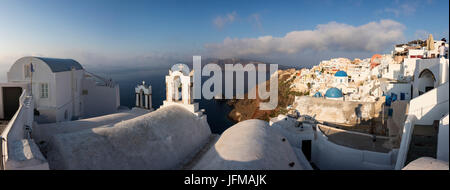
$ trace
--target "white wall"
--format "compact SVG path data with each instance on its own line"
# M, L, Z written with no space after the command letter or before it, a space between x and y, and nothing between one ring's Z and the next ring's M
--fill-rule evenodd
M409 110L409 115L414 115L417 119L416 124L429 125L433 124L433 120L439 120L446 115L449 111L449 101L448 103L449 97L448 95L449 91L449 83L447 83L427 92L418 97L411 100Z
M103 86L98 86L93 79L89 78L85 78L82 83L82 88L87 94L82 95L82 106L83 114L82 114L84 118L97 116L109 114L116 112L120 104L119 87L117 84L115 87Z
M313 142L312 151L312 161L319 169L324 170L390 170L394 169L395 160L397 151L393 150L388 153L384 153L361 150L351 148L343 146L330 142L324 134L318 128L316 131L316 138Z
M388 67L388 72L384 73L382 77L385 78L397 80L401 79L402 76L403 78L404 70L403 65L401 64L389 64Z
M72 119L72 116L80 116L81 91L82 83L82 79L84 76L84 70L76 70L72 71L61 72L55 73L56 88L57 89L53 91L55 94L56 99L56 103L53 109L57 110L56 111L56 121L67 121ZM67 110L67 118L65 118L65 113Z
M440 160L444 161L449 162L449 116L448 113L445 117L440 120L439 130L438 137L437 155L437 159Z
M381 88L385 94L390 95L393 93L397 94L398 101L400 98L401 93L405 93L405 100L410 100L412 95L411 94L411 86L413 86L409 83L381 83Z
M416 61L419 59L415 58L405 58L403 63L404 71L404 76L411 77L414 75L415 68L416 66Z
M408 52L408 58L411 58L411 56L420 56L425 57L425 51L422 49L409 49Z

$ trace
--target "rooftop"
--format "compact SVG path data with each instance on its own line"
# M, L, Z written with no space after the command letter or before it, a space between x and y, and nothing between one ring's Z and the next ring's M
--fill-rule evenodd
M325 97L332 98L339 98L343 97L342 92L342 91L337 88L331 88L327 90L325 94Z
M346 72L344 71L340 71L336 72L334 76L339 77L347 77L348 76Z
M69 71L73 68L77 70L82 70L83 68L80 63L72 59L65 59L55 58L37 57L33 57L41 60L47 64L53 72L60 72Z

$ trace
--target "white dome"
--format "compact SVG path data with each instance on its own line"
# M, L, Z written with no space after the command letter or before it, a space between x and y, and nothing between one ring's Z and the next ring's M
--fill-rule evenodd
M200 169L213 170L218 169L222 170L245 169L261 169L265 170L276 169L282 170L297 169L303 169L298 160L295 153L286 138L281 135L276 129L270 127L267 122L260 120L253 119L240 122L225 131L217 142L201 159L194 167L193 169Z

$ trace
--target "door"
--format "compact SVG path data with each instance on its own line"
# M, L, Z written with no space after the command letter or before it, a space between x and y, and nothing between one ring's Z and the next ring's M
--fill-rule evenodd
M426 86L425 88L425 92L427 92L435 88L432 86Z
M400 100L405 100L405 93L400 93Z
M4 119L6 119L8 120L12 118L17 111L19 107L19 96L20 98L22 92L22 88L18 87L3 87L3 99Z

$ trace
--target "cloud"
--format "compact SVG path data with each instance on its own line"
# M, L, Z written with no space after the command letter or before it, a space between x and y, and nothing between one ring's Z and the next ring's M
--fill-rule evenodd
M262 25L260 17L260 14L255 13L255 14L250 15L249 20L252 23L256 26L258 30L262 31Z
M410 4L405 4L407 3L403 4L402 4L394 8L385 8L383 12L392 13L397 17L399 17L401 15L409 16L414 14L416 10L416 5Z
M282 37L264 36L253 38L227 38L221 43L205 44L205 47L211 55L221 57L232 57L250 55L285 54L294 54L306 51L320 52L323 51L342 51L371 52L380 51L392 45L396 42L404 38L403 31L405 27L402 24L392 20L382 20L378 22L372 22L359 26L354 26L341 23L333 22L326 24L317 25L314 30L291 31Z
M384 9L376 11L378 12L376 13L381 14L386 13L393 14L397 17L402 16L410 16L414 14L419 6L422 2L417 1L413 2L409 1L402 3L399 1L395 1L393 5L391 7L387 7ZM427 1L428 4L432 3L431 1Z
M224 27L224 25L233 23L235 20L237 16L237 15L236 11L231 12L233 13L228 13L228 14L224 16L220 16L216 17L213 21L213 23L216 27L220 29Z

